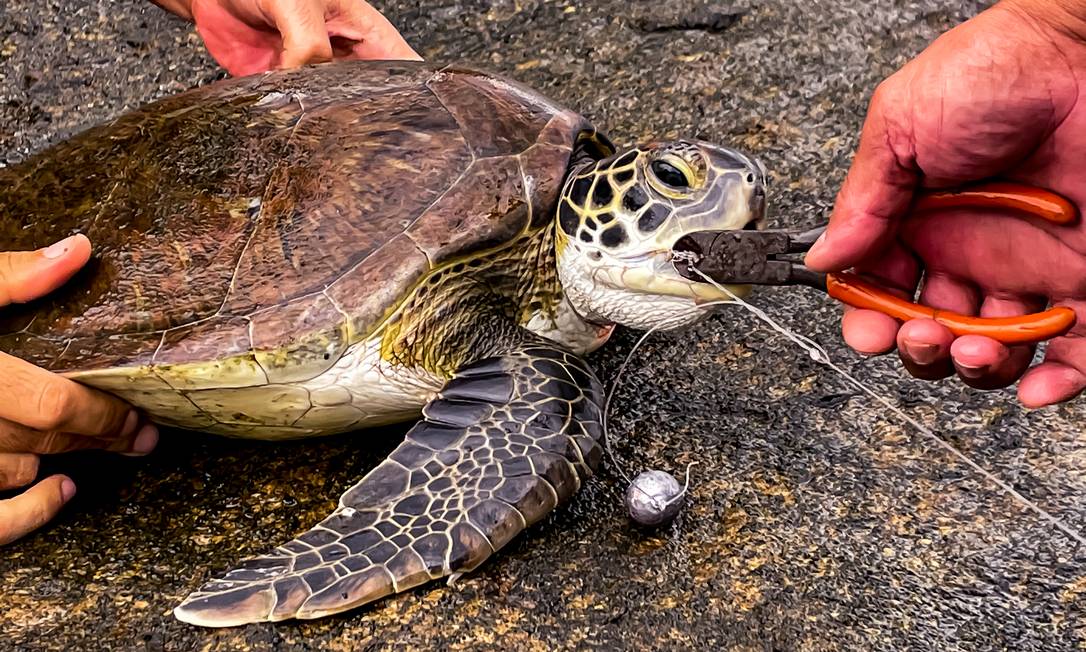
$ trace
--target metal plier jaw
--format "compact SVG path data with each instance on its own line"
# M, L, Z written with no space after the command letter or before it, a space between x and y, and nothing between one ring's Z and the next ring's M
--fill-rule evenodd
M692 281L706 282L706 278L723 285L803 285L815 288L854 308L879 311L902 322L914 319L931 319L946 327L956 336L979 335L991 338L1008 345L1033 344L1066 334L1075 326L1078 314L1069 306L1055 306L1041 312L1021 316L994 318L955 314L912 302L852 272L820 274L784 257L790 254L807 252L826 228L821 227L807 231L704 231L685 235L673 246L672 261L679 274ZM1045 189L1008 182L988 182L966 188L923 192L913 205L912 212L968 208L1018 214L1020 218L1061 226L1076 224L1080 218L1077 206L1065 198Z
M826 275L811 270L800 263L786 258L790 254L801 254L808 251L826 227L822 226L814 229L803 231L774 230L756 231L705 231L692 233L679 240L674 249L679 255L674 256L676 270L685 278L702 283L705 279L697 271L722 284L753 285L803 285L826 290Z

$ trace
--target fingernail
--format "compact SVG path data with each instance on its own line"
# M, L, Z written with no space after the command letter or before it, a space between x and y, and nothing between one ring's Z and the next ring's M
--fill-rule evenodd
M141 455L145 455L151 452L157 444L159 437L157 428L149 424L144 426L136 437L133 443L132 452Z
M803 260L806 264L811 265L818 271L825 271L818 264L818 259L824 255L822 251L825 245L827 233L823 232L815 241L804 256Z
M71 479L66 478L62 481L61 488L61 492L62 498L65 503L69 501L76 494L76 486Z
M982 378L989 373L989 367L983 366L976 367L958 363L956 366L960 374L965 377L973 380Z
M930 365L937 361L937 355L940 349L938 345L927 343L913 343L905 342L904 347L906 354L910 358L916 363L922 365Z
M70 236L45 248L42 252L43 257L50 259L55 259L61 257L69 251L73 240L76 236Z
M139 417L135 410L130 410L127 415L120 434L120 439L126 439L134 433L139 424Z

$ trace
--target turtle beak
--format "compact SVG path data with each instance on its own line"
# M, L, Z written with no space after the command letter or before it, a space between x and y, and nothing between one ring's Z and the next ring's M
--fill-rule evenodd
M668 273L682 279L686 284L685 291L698 303L731 299L729 295L710 284L696 279L690 271L694 264L703 257L708 250L707 244L721 232L732 231L763 231L766 225L766 172L763 164L757 159L751 159L747 172L740 181L735 181L727 201L722 202L719 211L690 220L683 224L683 231L671 246L668 258ZM734 295L743 298L751 294L752 286L744 284L729 284L724 287Z
M766 188L764 184L757 184L752 191L750 201L750 218L743 228L745 230L760 230L765 227L767 202L766 193Z

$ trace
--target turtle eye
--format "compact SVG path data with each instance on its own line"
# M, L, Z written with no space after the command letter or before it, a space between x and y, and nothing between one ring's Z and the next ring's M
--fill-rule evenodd
M686 174L676 167L662 160L658 160L651 163L651 169L655 176L663 183L675 189L682 189L689 188L690 184Z

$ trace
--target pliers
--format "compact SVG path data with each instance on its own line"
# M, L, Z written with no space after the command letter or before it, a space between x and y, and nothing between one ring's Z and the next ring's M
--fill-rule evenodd
M878 311L902 321L920 318L932 319L944 325L957 336L972 334L985 336L1007 344L1033 344L1065 334L1075 325L1076 313L1068 307L1055 307L1039 313L1005 318L984 318L941 311L902 299L850 272L821 274L785 257L790 254L805 253L825 230L824 226L805 231L766 230L760 231L705 231L688 234L675 245L674 265L680 274L690 280L706 282L695 270L721 284L750 285L802 285L815 288L850 306ZM965 188L922 193L914 205L913 212L965 207L1009 210L1060 225L1071 225L1079 219L1078 211L1072 203L1057 194L1035 187L1003 182L991 182Z

